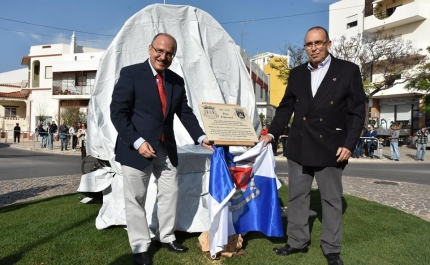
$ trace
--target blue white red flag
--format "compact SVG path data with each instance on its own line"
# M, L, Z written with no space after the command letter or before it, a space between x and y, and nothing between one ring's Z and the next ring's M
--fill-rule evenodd
M216 147L211 162L209 190L209 211L211 219L210 238L210 252L213 257L218 252L222 250L227 243L229 235L237 234L252 231L259 231L268 236L275 237L281 237L284 235L278 196L278 189L281 185L275 173L275 162L271 146L263 147L263 143L261 142L243 154L234 158L232 155L223 148Z

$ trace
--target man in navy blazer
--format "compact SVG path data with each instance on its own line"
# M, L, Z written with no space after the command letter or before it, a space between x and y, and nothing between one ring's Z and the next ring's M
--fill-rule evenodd
M174 233L176 225L176 217L178 197L178 178L176 168L178 164L178 157L173 125L174 113L178 117L196 144L200 143L203 147L213 150L211 145L200 126L192 110L188 105L183 78L167 68L171 65L177 49L176 40L170 35L162 32L154 37L148 48L149 59L143 63L127 66L122 69L112 95L112 101L110 106L112 122L118 133L115 149L115 160L120 163L124 182L124 191L127 231L131 248L134 255L133 264L152 264L147 252L151 241L148 225L146 220L145 203L148 185L151 174L156 177L158 186L157 199L157 207L158 229L155 233L156 240L160 241L168 250L180 253L185 252L189 249L177 242ZM161 92L166 95L160 97Z
M306 33L304 46L309 59L309 63L303 64L291 70L285 95L281 101L267 135L259 139L267 144L280 136L290 117L294 115L286 148L286 155L288 159L289 173L288 224L287 228L288 242L285 246L273 249L276 254L286 256L296 253L304 253L308 251L308 244L310 240L309 223L310 189L315 176L321 196L322 212L322 231L320 244L329 264L343 264L340 257L342 230L342 172L359 138L364 123L365 113L365 97L359 67L352 63L335 58L328 52L331 44L327 31L321 27L313 27Z

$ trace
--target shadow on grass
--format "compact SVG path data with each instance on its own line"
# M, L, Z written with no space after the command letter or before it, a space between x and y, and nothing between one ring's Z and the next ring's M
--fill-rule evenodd
M322 224L322 214L321 195L318 189L312 189L310 193L311 198L310 203L310 210L316 212L316 216L309 216L309 232L311 236L315 221L317 220ZM249 239L262 238L267 238L271 243L278 244L284 244L288 241L288 237L286 234L288 222L287 216L283 216L283 228L285 232L285 237L268 237L261 233L256 232L251 235ZM342 215L344 215L348 207L347 201L342 196ZM286 207L281 198L279 199L280 207ZM244 241L244 247L246 247L246 241ZM308 244L310 246L311 239Z
M20 200L23 200L35 197L39 195L42 192L53 189L58 187L65 186L62 184L57 184L59 185L54 185L35 187L27 189L19 190L3 194L0 195L0 207L8 205ZM23 205L19 205L17 206L23 207Z
M19 262L22 258L24 254L41 245L46 243L62 234L66 233L72 230L76 229L76 227L83 225L88 222L92 221L96 218L97 214L94 214L86 218L74 223L72 223L66 228L57 231L51 235L42 238L30 244L21 247L12 254L0 259L0 264L15 264ZM35 202L23 204L24 205L16 205L8 206L7 211L11 211L16 210L34 203L39 203L36 200ZM45 202L58 199L58 196L50 199L44 199L43 202Z

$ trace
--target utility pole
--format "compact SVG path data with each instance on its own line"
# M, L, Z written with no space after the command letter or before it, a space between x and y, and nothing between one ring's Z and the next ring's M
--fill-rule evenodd
M245 34L243 30L244 30L244 26L242 25L246 24L254 22L255 21L250 20L249 21L245 21L241 22L241 26L242 30L241 35L241 54L243 50L244 50L243 43L243 38ZM243 58L243 54L240 55L242 55Z

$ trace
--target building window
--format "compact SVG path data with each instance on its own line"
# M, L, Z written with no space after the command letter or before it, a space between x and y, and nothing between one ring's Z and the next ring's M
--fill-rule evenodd
M87 73L83 72L77 72L75 75L75 86L86 86L87 84Z
M5 115L3 116L8 117L17 117L17 107L5 107Z
M52 70L52 66L46 66L45 69L45 78L48 79L52 79L53 77Z
M260 98L263 99L263 89L264 88L260 87Z
M348 23L347 24L347 29L354 27L358 26L357 25L357 21L353 21Z

